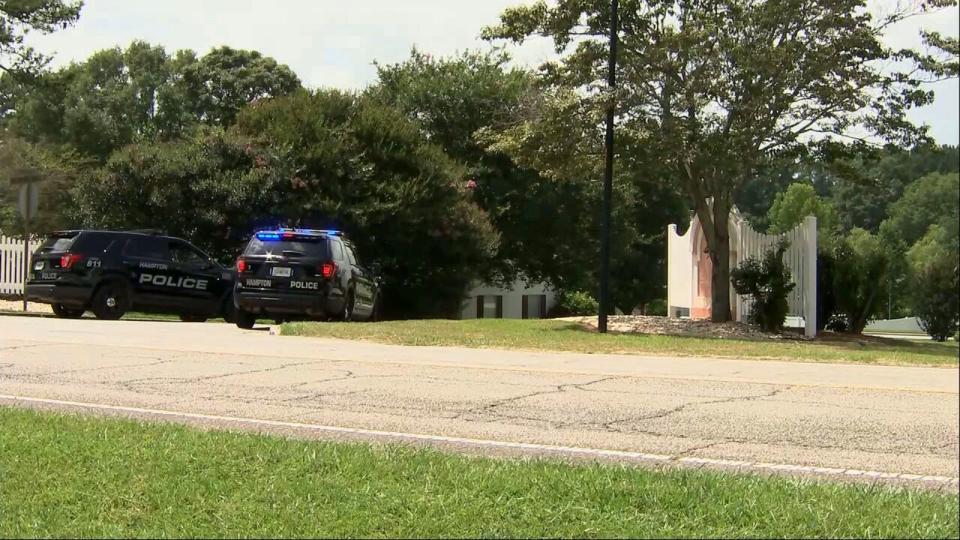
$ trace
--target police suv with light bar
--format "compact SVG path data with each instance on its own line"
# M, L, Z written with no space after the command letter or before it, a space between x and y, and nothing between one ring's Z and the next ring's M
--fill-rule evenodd
M222 316L232 321L233 307L232 294L235 272L224 267L185 240L147 231L114 232L106 231L73 230L54 233L33 253L26 293L28 301L51 304L56 316L66 318L79 318L89 308L98 319L116 320L132 309L147 312L179 314L182 320L200 322L209 318Z
M280 320L303 318L350 320L371 320L378 316L380 304L379 280L358 261L355 247L340 231L307 229L276 229L260 231L253 235L236 264L237 276L235 291L236 325L242 328L251 328L259 317Z

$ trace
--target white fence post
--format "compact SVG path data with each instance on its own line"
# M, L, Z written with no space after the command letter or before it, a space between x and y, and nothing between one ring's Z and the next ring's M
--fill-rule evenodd
M0 235L0 294L23 295L23 272L29 261L25 261L23 255L23 240ZM41 243L38 239L32 239L29 248L31 255Z
M805 336L809 338L817 337L817 300L818 279L817 272L818 249L817 218L811 215L805 218L803 223L806 242L804 244L804 279L806 283L804 290L804 308Z

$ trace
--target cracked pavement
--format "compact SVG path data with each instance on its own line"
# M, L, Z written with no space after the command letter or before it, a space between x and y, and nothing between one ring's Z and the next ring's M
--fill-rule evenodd
M957 477L960 414L958 369L695 358L680 358L395 346L370 343L274 336L263 330L242 331L230 325L165 322L70 320L0 316L0 394L37 398L384 431L649 453L669 456L752 461Z

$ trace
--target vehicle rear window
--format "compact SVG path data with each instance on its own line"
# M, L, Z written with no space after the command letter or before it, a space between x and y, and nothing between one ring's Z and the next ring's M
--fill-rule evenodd
M65 252L69 250L78 236L78 233L73 233L71 234L55 235L45 240L39 249L42 252Z
M325 258L328 256L326 246L327 243L325 238L318 238L315 240L261 240L255 237L249 241L243 255L254 256L263 256L267 255L278 256L288 256L318 258Z

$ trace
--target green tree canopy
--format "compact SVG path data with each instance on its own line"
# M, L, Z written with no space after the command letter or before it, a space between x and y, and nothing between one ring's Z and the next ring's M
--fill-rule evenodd
M481 277L486 263L496 252L498 236L486 213L471 200L465 170L425 137L417 125L395 109L376 101L334 91L300 92L243 110L237 124L240 132L270 149L285 173L287 194L276 214L293 217L293 224L342 227L354 238L365 261L379 263L385 278L385 312L394 316L453 316L459 312L460 301L471 281Z
M71 26L78 19L82 5L81 1L47 0L4 0L0 5L0 70L21 80L26 80L38 74L48 63L49 59L25 44L25 36L31 32L48 33Z
M805 183L794 183L789 186L785 192L777 194L768 212L769 234L781 234L791 230L801 223L807 216L814 215L817 219L817 226L821 245L827 245L836 231L837 214L830 203L819 197L812 185Z
M702 222L714 267L712 309L714 320L730 319L728 216L736 196L753 177L756 169L772 156L801 154L828 149L867 133L909 145L924 140L923 130L910 124L903 115L909 107L929 103L933 96L919 87L923 82L906 67L901 71L882 68L904 55L883 45L883 30L909 14L899 10L879 20L869 13L863 0L728 0L708 2L625 0L620 3L619 93L613 97L602 91L606 77L607 37L610 24L609 1L558 0L554 3L539 2L505 10L498 25L484 30L485 37L520 42L537 35L552 39L562 59L542 66L544 83L566 89L565 100L578 99L587 106L569 105L571 112L607 108L614 97L621 140L635 140L640 156L649 156L648 178L681 186ZM587 121L583 130L599 130L598 115L590 113L571 117Z
M881 231L904 246L911 246L922 238L933 225L937 225L954 241L960 237L960 189L960 173L931 173L910 184L900 199L891 205L888 220L884 222Z
M198 59L192 51L181 51L172 57L161 47L135 40L125 51L118 47L97 52L86 60L46 74L35 81L27 83L6 75L0 81L0 117L10 131L31 141L68 147L99 162L105 161L111 153L127 144L176 138L201 123L226 126L232 123L239 110L252 100L288 94L299 87L299 81L288 67L254 52L226 48L216 49Z

